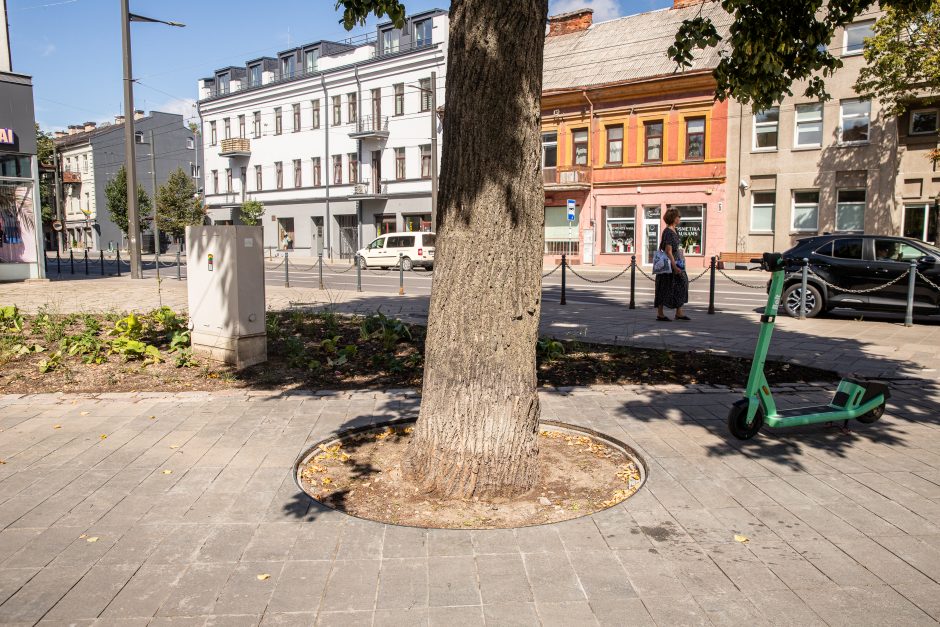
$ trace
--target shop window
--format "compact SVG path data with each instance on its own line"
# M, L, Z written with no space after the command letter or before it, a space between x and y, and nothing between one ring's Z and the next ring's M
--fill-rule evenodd
M671 205L666 208L674 208L678 210L680 215L680 223L677 230L683 250L687 256L704 256L704 205Z
M375 215L376 235L378 236L396 232L396 219L395 215Z
M752 195L751 218L751 232L764 232L769 233L773 232L775 208L775 191L767 192L754 192Z
M567 220L567 207L545 207L545 254L559 255L564 253L573 254L578 254L578 224L571 225Z
M866 192L863 188L856 190L838 190L837 195L836 218L836 230L844 232L860 232L864 231L864 217L866 202Z
M793 194L793 202L792 223L791 227L794 232L814 232L818 231L819 191L795 191Z
M604 253L619 253L636 254L636 207L631 206L627 207L605 207L605 232Z
M429 232L431 229L431 215L429 212L428 214L412 215L403 216L404 224L404 230L407 232Z

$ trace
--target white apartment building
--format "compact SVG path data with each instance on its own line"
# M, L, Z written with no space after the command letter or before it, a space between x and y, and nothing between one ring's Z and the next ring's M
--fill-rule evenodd
M262 221L265 246L332 258L352 258L358 248L384 232L429 230L432 222L431 178L437 164L432 164L432 134L440 138L441 124L432 106L431 75L436 75L436 106L440 111L443 103L449 15L441 9L411 15L401 30L388 23L378 24L376 33L342 42L320 41L247 62L244 66L222 68L199 82L199 108L204 146L205 201L213 224L239 223L241 203L252 198L266 207Z
M97 220L97 210L94 181L95 177L94 152L90 141L65 148L60 152L62 197L65 219L64 229L66 237L66 245L76 248L96 248L94 232L91 227L92 222ZM95 125L90 123L81 127L74 126L69 129L73 134L80 132L90 132L95 130Z

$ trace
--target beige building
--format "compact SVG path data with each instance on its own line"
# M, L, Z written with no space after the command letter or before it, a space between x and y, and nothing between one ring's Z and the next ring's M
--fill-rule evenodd
M938 238L937 220L940 174L926 156L937 144L938 104L914 110L900 118L884 115L878 102L860 99L853 86L864 63L862 45L879 13L871 12L835 34L830 51L841 58L845 66L825 81L832 100L822 103L803 97L804 85L794 85L792 95L768 111L756 112L736 102L729 107L727 251L741 252L784 251L800 237L831 232L903 235L936 243Z

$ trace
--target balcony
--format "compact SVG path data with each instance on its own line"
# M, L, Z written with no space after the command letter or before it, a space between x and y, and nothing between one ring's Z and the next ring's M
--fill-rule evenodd
M389 138L389 131L388 124L389 120L388 116L379 116L367 115L358 119L355 129L349 133L349 137L355 139L370 139L383 140Z
M62 182L68 184L80 184L82 181L81 174L77 171L69 170L67 169L62 171Z
M250 140L246 138L230 138L221 140L219 156L232 158L243 157L248 157L251 155Z
M354 185L353 193L349 197L350 199L361 200L373 199L380 200L387 199L388 195L387 183L378 180L371 182L367 179Z
M587 166L565 166L563 167L547 167L543 168L543 179L545 187L559 190L568 189L585 189L590 187L592 170Z

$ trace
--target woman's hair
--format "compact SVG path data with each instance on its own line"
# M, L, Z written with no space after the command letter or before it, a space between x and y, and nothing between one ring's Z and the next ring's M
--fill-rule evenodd
M678 209L674 208L669 208L665 213L663 217L664 222L668 225L672 225L679 217L679 213Z

